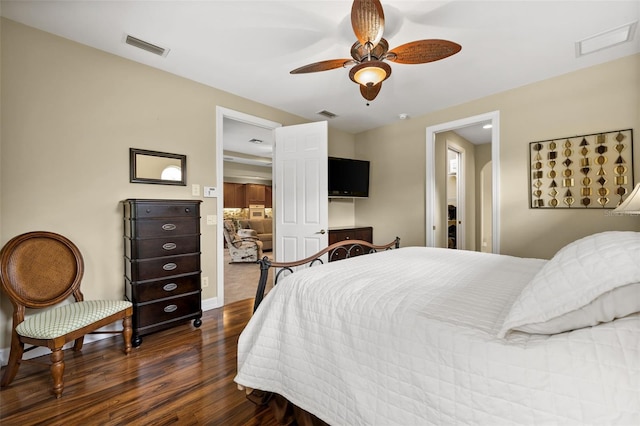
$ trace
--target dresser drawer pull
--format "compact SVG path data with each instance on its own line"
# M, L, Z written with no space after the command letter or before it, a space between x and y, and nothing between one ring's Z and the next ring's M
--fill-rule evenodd
M170 313L175 311L178 309L177 305L173 304L169 305L165 306L163 310L165 311L163 312Z
M168 264L164 264L162 267L164 270L169 271L173 270L177 268L177 264L175 263L166 263Z
M162 229L166 231L172 231L176 229L176 225L171 223L167 223L162 225Z
M168 243L163 244L162 248L165 250L169 251L170 250L174 250L177 246L176 244L172 242L168 242Z
M177 289L178 285L174 283L169 283L163 286L163 290L167 291L168 292L172 291L176 289Z
M190 213L191 209L190 211L190 208L185 208L185 212L188 213Z

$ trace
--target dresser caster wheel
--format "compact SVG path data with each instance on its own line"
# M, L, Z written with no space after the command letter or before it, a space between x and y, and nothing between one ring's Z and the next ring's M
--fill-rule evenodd
M132 346L134 347L138 347L140 346L142 342L142 338L139 336L134 336L134 337L132 340Z
M193 323L194 327L199 328L202 324L202 322L200 318L196 318Z

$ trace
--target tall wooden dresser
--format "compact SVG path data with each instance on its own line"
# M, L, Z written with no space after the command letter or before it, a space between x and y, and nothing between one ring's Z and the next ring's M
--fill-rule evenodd
M133 304L133 346L139 346L142 341L141 336L177 325L187 320L193 319L193 326L198 327L202 324L201 293L200 232L200 200L174 200L128 199L123 201L124 211L124 245L125 295Z

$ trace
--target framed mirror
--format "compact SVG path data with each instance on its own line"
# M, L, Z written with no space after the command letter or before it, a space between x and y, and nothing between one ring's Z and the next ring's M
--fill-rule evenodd
M169 185L177 185L186 186L186 155L174 154L147 150L134 148L130 148L130 183L137 183L158 184Z

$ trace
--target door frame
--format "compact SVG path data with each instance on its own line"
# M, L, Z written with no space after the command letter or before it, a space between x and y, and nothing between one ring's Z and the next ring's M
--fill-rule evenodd
M224 205L224 156L223 152L224 148L224 119L226 118L271 130L282 126L282 124L255 116L216 105L216 181L218 186L217 193L217 210L216 237L217 241L216 270L216 282L217 292L215 298L203 301L203 310L213 309L224 305L224 248L223 225L224 215L223 211ZM278 214L275 208L273 209L274 215Z
M466 225L466 175L465 171L466 163L466 154L464 149L457 145L447 142L446 149L455 152L457 156L458 167L456 179L456 195L457 199L456 216L456 249L464 249L466 242L466 233L465 229ZM446 187L446 198L449 199L448 186ZM448 164L446 166L448 169Z
M492 245L493 253L500 253L500 160L500 112L497 110L482 114L427 127L426 132L426 183L425 206L425 218L426 246L435 247L435 213L434 209L436 192L435 176L435 137L436 133L453 130L485 121L490 121L492 125L491 133L492 137L491 157L492 163Z

